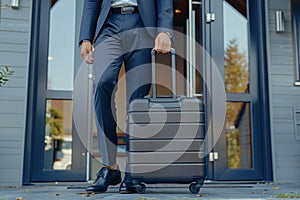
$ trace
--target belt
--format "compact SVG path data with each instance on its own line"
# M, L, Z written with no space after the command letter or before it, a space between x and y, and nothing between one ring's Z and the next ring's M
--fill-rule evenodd
M122 7L112 8L111 9L112 14L132 14L138 12L138 7L136 6L126 6Z

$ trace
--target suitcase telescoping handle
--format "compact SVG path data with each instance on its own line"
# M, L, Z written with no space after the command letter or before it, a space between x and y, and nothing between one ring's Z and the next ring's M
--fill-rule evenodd
M172 74L172 98L175 99L177 98L176 93L176 66L175 59L176 53L174 48L171 48L170 52L171 56L171 60ZM152 58L152 98L155 99L157 98L156 79L156 50L153 48L151 52Z

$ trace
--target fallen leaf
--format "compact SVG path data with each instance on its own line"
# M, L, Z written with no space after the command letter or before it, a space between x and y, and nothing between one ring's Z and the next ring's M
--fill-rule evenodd
M265 194L268 192L264 191L261 193L265 195Z
M30 190L26 190L23 192L28 193L30 192Z
M94 193L87 193L86 196L88 197L90 197L96 194Z
M81 195L85 195L87 193L85 192L80 192L75 194Z
M60 194L58 193L56 193L55 196L60 196Z
M16 200L23 200L23 198L21 197L17 197Z

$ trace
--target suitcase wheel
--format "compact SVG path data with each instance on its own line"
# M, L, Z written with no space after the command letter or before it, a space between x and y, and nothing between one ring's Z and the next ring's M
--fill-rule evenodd
M199 184L194 183L190 184L189 188L190 192L194 194L198 194L200 190L200 188L203 186L200 184Z
M145 185L141 183L141 184L136 185L135 188L136 186L136 191L140 194L144 194L146 191L146 186Z

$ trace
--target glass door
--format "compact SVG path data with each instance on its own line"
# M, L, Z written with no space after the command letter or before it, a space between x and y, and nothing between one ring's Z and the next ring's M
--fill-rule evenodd
M81 181L85 180L86 162L86 149L82 146L74 125L73 115L73 85L75 73L79 63L76 57L79 57L77 41L77 11L81 4L73 0L47 0L36 4L36 9L40 9L39 23L39 38L37 44L38 51L36 91L35 98L36 103L34 117L32 147L33 151L31 161L31 181Z
M263 128L262 121L261 104L262 100L259 91L259 74L258 43L259 39L257 35L258 26L255 15L258 15L255 11L257 5L256 1L238 0L213 0L208 2L210 6L208 14L216 16L212 22L207 24L210 36L210 48L212 59L215 63L223 78L226 95L226 101L225 108L226 114L223 132L217 137L212 137L216 144L209 156L209 160L214 180L263 180L265 176L263 168L263 163L268 161L263 159L264 154L262 144L267 133ZM214 82L214 76L212 76L212 82Z

